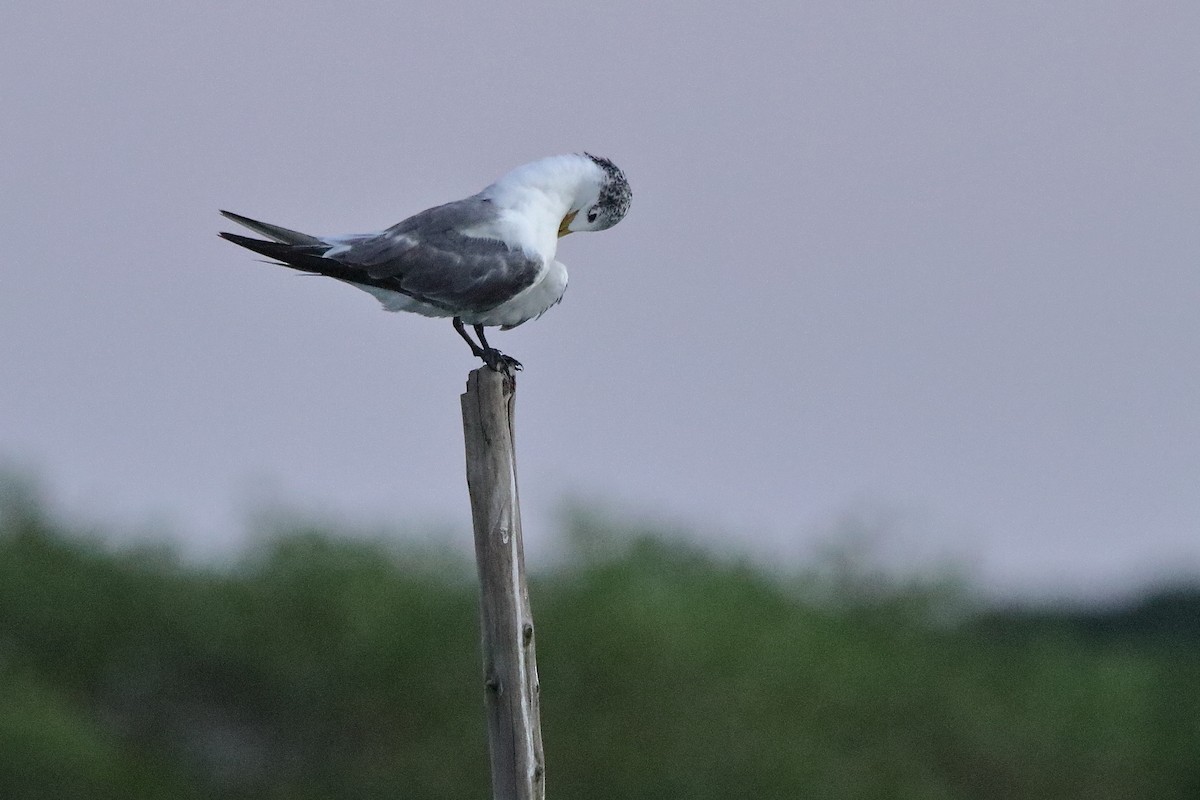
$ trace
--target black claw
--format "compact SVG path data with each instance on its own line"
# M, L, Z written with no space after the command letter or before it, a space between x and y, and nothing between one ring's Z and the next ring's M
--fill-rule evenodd
M483 350L480 356L486 365L494 371L509 375L511 376L513 372L523 370L522 364L514 358L505 354L498 350L489 347Z

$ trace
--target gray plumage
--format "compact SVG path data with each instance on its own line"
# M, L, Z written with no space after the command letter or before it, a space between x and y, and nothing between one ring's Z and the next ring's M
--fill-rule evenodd
M491 200L474 196L423 211L375 235L339 237L329 242L336 245L323 256L363 272L372 279L393 281L396 290L424 302L460 313L477 313L493 308L529 287L537 280L543 268L540 260L497 239L468 236L460 231L495 225L497 212Z

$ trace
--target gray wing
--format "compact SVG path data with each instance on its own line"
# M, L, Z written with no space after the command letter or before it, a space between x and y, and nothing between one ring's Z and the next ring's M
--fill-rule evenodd
M476 196L423 211L374 236L348 238L325 254L326 258L365 272L373 280L386 282L402 292L425 302L460 313L487 311L502 303L535 283L545 268L542 261L497 239L468 236L461 232L493 221L497 214L491 201Z

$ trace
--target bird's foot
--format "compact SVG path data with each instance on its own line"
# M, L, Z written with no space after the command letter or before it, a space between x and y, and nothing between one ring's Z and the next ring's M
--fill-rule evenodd
M483 350L480 357L489 368L496 372L499 372L511 376L515 372L523 369L521 362L514 358L505 354L494 348L489 347Z

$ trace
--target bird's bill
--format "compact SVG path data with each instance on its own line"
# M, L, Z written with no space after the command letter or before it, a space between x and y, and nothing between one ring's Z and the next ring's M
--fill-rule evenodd
M558 229L558 237L561 238L572 232L569 227L578 213L578 211L572 211L563 218Z

